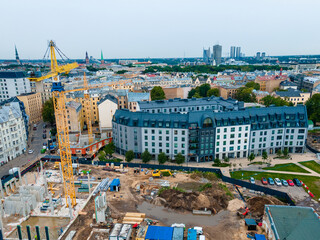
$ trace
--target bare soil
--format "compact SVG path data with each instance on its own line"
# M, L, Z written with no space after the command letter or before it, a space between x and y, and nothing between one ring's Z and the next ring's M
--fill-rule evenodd
M258 218L262 217L264 213L264 209L265 205L283 205L285 204L278 199L274 197L270 196L262 196L264 197L256 196L258 197L253 197L247 200L247 204L252 216L256 218Z

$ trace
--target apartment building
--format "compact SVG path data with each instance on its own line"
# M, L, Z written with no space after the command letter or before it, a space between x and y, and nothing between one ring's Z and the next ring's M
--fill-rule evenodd
M42 109L43 105L42 102L41 93L27 93L17 96L17 98L21 101L22 101L25 107L26 114L29 116L29 123L31 124L38 123L42 118Z
M311 93L309 92L303 92L299 90L291 88L287 88L286 91L277 91L273 94L287 101L292 102L295 106L298 104L305 104L309 99L311 95Z
M66 103L66 107L67 121L68 127L70 132L81 132L82 128L83 130L84 122L84 118L83 120L81 109L82 111L82 107L81 103L75 102L76 101L71 101Z
M305 145L307 134L307 114L305 106L299 105L294 107L248 108L240 111L216 112L206 110L200 111L191 111L184 114L176 113L166 114L161 112L157 113L147 112L131 112L127 110L117 110L113 118L113 139L118 153L123 154L129 150L133 150L138 158L146 149L156 158L159 153L165 152L167 156L173 159L176 154L180 152L190 161L202 162L207 161L212 161L216 158L222 159L226 157L233 158L239 158L246 157L251 153L257 155L261 155L264 150L269 154L274 154L280 149L287 148L290 153L302 153L305 149Z
M8 102L0 105L0 163L2 164L11 160L17 157L25 152L27 147L27 133L25 123L24 115L20 108L20 102Z
M26 93L30 93L31 91L30 81L29 80L26 76L24 72L20 71L0 71L0 102L19 95Z
M260 84L260 90L262 91L266 91L270 93L272 93L274 90L275 89L280 87L280 83L283 81L287 80L288 78L287 76L283 76L273 75L271 76L257 76L255 80L255 82Z
M128 109L131 111L137 111L138 107L137 108L138 102L143 102L150 101L150 93L148 92L128 92L127 95Z

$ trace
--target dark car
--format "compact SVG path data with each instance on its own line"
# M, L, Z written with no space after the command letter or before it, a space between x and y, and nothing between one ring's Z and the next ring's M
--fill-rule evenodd
M295 185L299 187L302 186L301 182L296 178L294 178L293 181Z
M44 128L43 133L46 133L46 129L45 130Z
M43 139L46 139L46 134L43 134Z
M263 185L267 185L268 183L266 178L264 176L261 180L261 181Z

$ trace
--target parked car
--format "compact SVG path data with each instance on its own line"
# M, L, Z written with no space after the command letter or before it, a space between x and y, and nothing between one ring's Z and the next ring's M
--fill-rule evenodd
M282 185L280 179L279 178L275 178L274 180L276 185L279 186L281 186Z
M273 179L269 177L268 179L268 183L271 185L274 185L274 180Z
M281 178L281 182L283 186L288 186L288 182L286 180L282 179Z
M27 152L30 154L31 154L35 151L31 149Z
M267 185L268 183L267 179L263 177L262 177L261 181L263 185Z
M302 186L301 182L296 178L294 178L293 181L295 185L299 187Z
M288 179L287 182L289 186L294 186L294 184L292 180Z
M43 128L46 128L46 124L45 125L44 123Z
M43 139L46 139L46 134L43 134Z
M46 129L45 130L44 128L43 133L46 133Z
M255 179L252 177L250 177L250 180L249 180L251 184L255 184Z

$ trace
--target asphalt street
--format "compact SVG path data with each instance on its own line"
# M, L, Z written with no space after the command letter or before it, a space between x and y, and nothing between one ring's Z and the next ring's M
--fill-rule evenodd
M10 161L4 165L0 167L0 177L1 177L8 174L9 170L10 169L14 167L21 167L25 165L30 162L32 162L36 160L40 157L44 155L45 154L40 154L40 151L42 147L44 142L47 142L47 140L43 139L43 132L44 128L43 127L44 124L45 123L41 122L37 124L37 130L34 131L32 126L29 135L28 144L29 146L24 154ZM48 138L49 136L49 128L46 128L46 134ZM28 154L28 151L31 149L35 151L31 154Z

